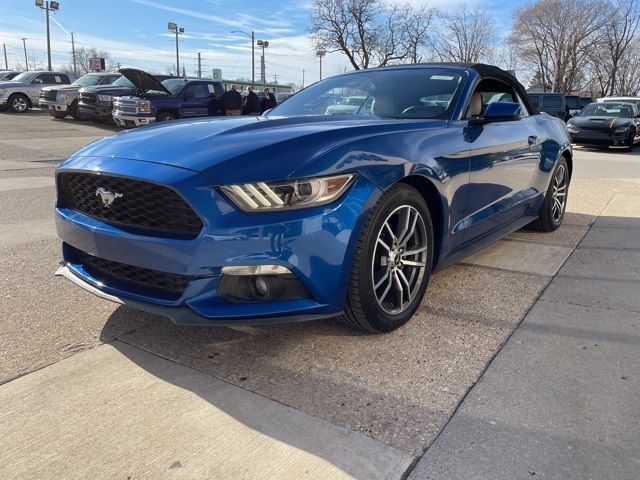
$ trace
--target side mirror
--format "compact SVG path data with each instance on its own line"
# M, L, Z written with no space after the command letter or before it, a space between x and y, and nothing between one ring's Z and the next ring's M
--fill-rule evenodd
M469 121L469 124L481 125L486 123L497 122L520 120L522 113L522 109L519 103L509 102L494 102L488 104L483 116Z

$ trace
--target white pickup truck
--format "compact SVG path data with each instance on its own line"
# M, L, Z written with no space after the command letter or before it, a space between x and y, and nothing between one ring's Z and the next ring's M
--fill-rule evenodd
M33 106L38 106L40 91L42 87L57 85L69 85L76 79L71 73L60 72L28 71L20 74L10 81L4 82L0 82L0 109L8 109L15 113L24 113Z

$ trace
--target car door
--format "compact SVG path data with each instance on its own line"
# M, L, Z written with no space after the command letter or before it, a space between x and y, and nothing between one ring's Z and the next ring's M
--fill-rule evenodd
M535 120L529 113L521 99L513 91L507 94L503 93L482 92L483 110L489 102L496 101L519 102L524 112L518 120L500 121L475 125L467 125L465 135L470 147L469 157L470 169L469 185L467 189L465 222L466 228L465 242L489 234L503 226L522 218L538 192L534 187L541 158L541 140Z
M192 117L207 116L209 111L208 107L208 103L210 99L210 94L205 83L203 82L194 82L189 84L183 89L182 96L182 117Z

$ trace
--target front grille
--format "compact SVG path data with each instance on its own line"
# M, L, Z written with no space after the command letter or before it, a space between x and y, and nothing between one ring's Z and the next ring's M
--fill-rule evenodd
M116 112L127 113L131 113L135 114L137 111L135 106L128 106L120 104L116 104L115 107Z
M195 238L204 227L201 220L183 198L172 189L149 182L99 174L70 172L62 172L58 175L59 207L71 209L112 224L139 229L178 235L188 238ZM107 206L103 203L105 199L114 201Z
M92 93L85 93L83 92L79 94L79 102L87 104L96 104L97 100L97 95Z
M42 91L41 89L40 95L40 99L46 100L49 101L55 101L56 99L57 92L56 90Z
M138 267L93 256L85 252L73 248L74 252L74 260L81 264L84 269L96 279L104 284L109 285L109 280L113 279L124 282L137 284L151 289L163 291L181 295L194 277L190 276L163 272L155 270Z

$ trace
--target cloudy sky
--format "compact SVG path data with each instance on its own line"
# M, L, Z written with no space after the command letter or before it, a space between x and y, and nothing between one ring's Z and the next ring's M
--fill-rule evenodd
M266 55L267 77L271 82L276 74L279 82L301 84L304 71L306 85L319 79L319 66L313 47L307 37L312 0L244 1L204 0L60 0L60 11L52 15L51 32L53 64L70 64L70 32L74 32L76 45L91 46L109 51L115 60L125 66L165 71L175 64L175 37L166 30L167 21L175 22L186 30L180 41L180 57L189 75L196 73L197 51L202 53L205 71L221 67L224 78L251 78L251 48L249 38L240 33L232 34L233 30L256 31L256 39L264 39L270 42ZM46 39L44 13L34 5L34 0L0 0L0 43L6 43L10 68L24 57L21 37L26 37L28 53L46 60ZM495 0L482 3L495 18L500 34L508 30L512 8L525 0ZM327 76L349 69L347 60L339 54L329 54L323 62L323 75ZM427 3L438 8L449 8L457 2L450 0L434 0L430 2L411 0L411 4ZM260 78L259 50L256 48L256 78ZM0 50L0 68L4 68L4 61Z

